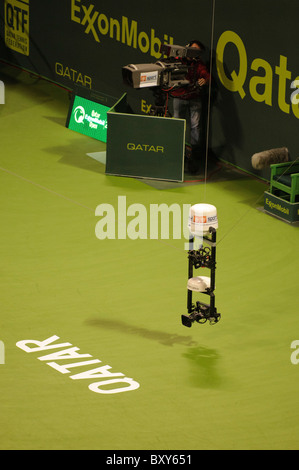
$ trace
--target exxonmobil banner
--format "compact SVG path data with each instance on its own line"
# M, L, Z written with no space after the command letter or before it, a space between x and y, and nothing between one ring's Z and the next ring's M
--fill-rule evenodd
M140 2L133 0L129 2L111 2L99 0L9 0L4 0L0 7L0 34L5 45L0 52L0 58L45 77L71 89L77 85L101 91L103 87L114 91L115 96L121 96L124 88L122 81L122 67L130 63L152 63L161 58L160 47L162 43L176 43L184 45L199 36L203 43L210 44L212 10L210 2L203 0L198 1L191 7L194 14L182 18L181 12L182 4L177 1L167 4L159 1L145 2L141 6Z
M110 2L98 0L5 0L0 4L0 38L3 45L0 50L0 59L35 73L70 89L78 85L118 97L127 91L129 100L134 102L134 112L148 113L153 96L149 90L132 90L123 85L121 71L123 65L155 62L162 56L159 52L161 43L186 44L193 39L200 39L207 47L205 59L209 63L211 42L213 39L213 84L211 98L210 146L217 156L253 173L251 154L273 148L288 147L293 160L297 155L297 132L299 121L299 69L296 38L299 4L290 0L263 0L262 9L260 1L218 0L197 0L183 4L177 0L167 4L156 0L141 3L135 0L128 2ZM268 170L256 172L262 176L268 178Z

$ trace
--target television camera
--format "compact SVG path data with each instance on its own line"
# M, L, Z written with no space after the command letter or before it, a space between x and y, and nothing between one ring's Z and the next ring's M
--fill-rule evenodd
M160 50L161 53L167 57L154 63L142 64L130 64L122 68L122 74L124 83L134 88L159 87L163 90L167 90L174 87L190 85L190 82L185 78L188 71L188 59L194 60L198 59L202 53L200 49L193 47L186 47L168 44L162 44Z
M160 51L164 57L155 63L139 64L130 64L122 68L122 75L124 83L135 89L153 88L156 102L156 109L165 108L165 94L170 92L177 87L198 86L185 79L192 61L200 59L202 52L199 48L169 44L161 44ZM160 114L158 111L156 114Z

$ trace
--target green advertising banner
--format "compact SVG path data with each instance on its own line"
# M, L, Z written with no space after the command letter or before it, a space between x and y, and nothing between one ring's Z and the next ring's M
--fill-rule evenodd
M109 111L109 107L91 101L76 95L74 99L67 128L89 136L103 142L107 142L107 112Z
M269 213L279 218L291 223L299 221L299 203L291 203L275 195L265 191L264 196L264 210Z
M107 141L107 114L110 109L126 109L126 93L117 101L117 99L108 95L87 90L81 87L76 87L73 93L66 122L66 127L77 132L81 133L106 143Z

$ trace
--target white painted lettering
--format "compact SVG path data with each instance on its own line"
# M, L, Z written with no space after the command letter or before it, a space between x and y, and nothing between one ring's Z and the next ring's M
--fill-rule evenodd
M17 347L18 347L28 353L41 351L46 350L53 349L66 346L72 346L71 343L67 343L55 344L56 345L50 344L59 339L59 337L55 335L43 341L29 340L20 341L16 343ZM36 345L35 347L31 347L27 344L32 344Z

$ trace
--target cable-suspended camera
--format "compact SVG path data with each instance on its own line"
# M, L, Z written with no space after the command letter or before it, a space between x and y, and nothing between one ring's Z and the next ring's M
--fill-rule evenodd
M187 294L187 307L188 315L181 315L182 324L187 327L191 327L194 321L198 323L205 323L209 320L210 324L214 324L220 321L221 314L217 312L215 305L215 296L214 292L215 288L216 252L216 236L218 225L217 211L214 205L206 204L196 204L190 207L188 225L190 235L188 255L188 271ZM193 302L193 295L199 293L209 296L211 302L207 303L199 301ZM210 277L206 276L193 276L193 270L202 268L206 268L210 270ZM195 250L195 244L198 239L200 244L199 248Z

